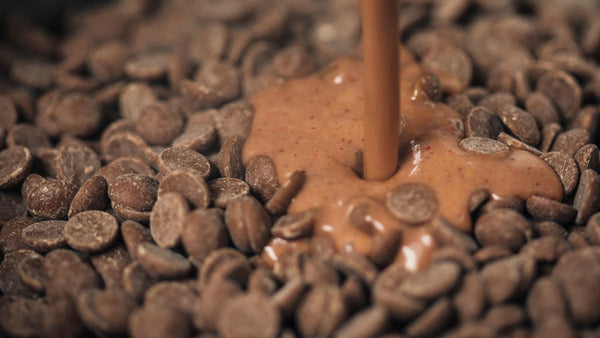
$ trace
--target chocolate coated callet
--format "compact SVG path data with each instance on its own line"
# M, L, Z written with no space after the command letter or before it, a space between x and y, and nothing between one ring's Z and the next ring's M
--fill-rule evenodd
M312 232L315 215L315 211L311 209L295 214L288 214L281 217L276 221L271 229L271 232L274 236L290 240L306 236Z
M101 143L102 154L110 159L116 159L122 157L136 157L134 158L144 159L144 151L148 144L136 133L125 131L123 132L118 132L111 136Z
M485 213L478 218L474 227L474 233L477 240L482 246L499 245L514 251L518 250L526 241L529 232L531 231L529 221L519 213L510 209L498 208Z
M461 269L459 265L453 262L441 262L432 264L424 270L407 276L399 286L399 291L407 295L421 300L430 301L453 290L459 282L461 277Z
M36 220L32 218L24 216L20 216L22 217L17 217L10 220L5 223L0 231L0 250L5 253L22 249L31 249L25 242L23 238L22 233L23 229L32 224L36 222Z
M34 291L39 293L43 292L46 286L47 282L47 277L43 269L43 257L31 257L21 261L18 268L18 272L22 283Z
M242 337L276 337L280 329L281 321L281 316L278 308L266 296L256 293L250 293L235 297L228 301L219 313L217 324L217 328L220 335L227 338Z
M527 211L535 218L542 221L553 221L562 224L566 224L574 219L577 213L577 211L571 206L540 196L532 196L526 200Z
M508 151L509 147L505 144L501 142L492 139L479 137L470 137L460 140L459 145L466 151L477 154L491 154L504 151Z
M315 287L307 294L299 305L296 312L296 322L301 333L305 336L330 336L338 326L342 323L346 316L347 312L343 297L340 289L334 285L323 284Z
M538 91L542 92L554 102L559 109L559 110L564 120L570 120L574 117L576 110L580 107L582 99L582 94L580 86L574 78L567 72L560 70L551 70L544 73L537 81L536 87Z
M142 299L146 291L153 285L157 282L157 279L148 273L142 266L139 262L135 261L136 262L131 263L124 268L122 272L122 287L130 296L136 300Z
M568 310L575 322L579 324L588 324L596 321L600 316L600 291L598 291L600 284L596 282L600 277L600 266L598 253L592 248L581 249L564 254L559 260L552 272L552 277L556 279L562 291L566 301Z
M194 310L194 304L197 300L198 296L190 280L185 280L183 281L174 281L160 282L150 287L144 295L144 304L151 306L160 306L171 309L179 312L185 316L192 317Z
M153 51L151 52L146 52L138 55L128 60L124 65L124 71L127 76L133 79L140 80L156 80L160 79L165 75L167 66L168 54L166 51Z
M41 256L35 252L30 250L17 250L4 255L2 263L0 265L0 290L5 295L21 295L31 297L35 294L21 281L19 269L21 263L27 259L36 258L41 258Z
M532 286L529 292L526 303L528 316L533 322L537 324L541 323L549 318L555 317L566 318L567 316L567 309L565 297L562 292L559 285L555 279L550 277L544 277L537 280Z
M28 210L32 215L48 219L62 219L66 218L69 207L73 198L77 191L75 187L67 183L58 180L50 179L46 179L36 174L30 174L22 185L21 192Z
M73 198L68 213L68 217L70 218L81 212L89 210L104 210L108 202L108 185L103 176L94 176L83 183Z
M159 154L158 162L157 164L159 169L163 172L168 173L179 170L189 171L198 175L204 179L207 178L211 171L209 162L203 155L191 149L183 147L175 147L171 148L167 148Z
M519 263L516 259L510 257L491 262L484 266L481 273L485 288L488 301L493 304L497 304L505 302L515 298L519 294L522 282L524 277L521 271L521 267Z
M553 168L559 177L563 186L565 195L568 195L572 193L576 187L579 180L579 172L578 167L574 159L570 156L564 153L556 151L552 151L544 154L539 157L545 161L545 162Z
M247 183L239 179L233 178L227 178L221 177L207 182L208 188L210 192L212 203L214 207L225 208L229 202L237 198L251 194L250 193L250 189Z
M66 224L64 228L64 233L67 243L74 249L85 252L96 252L108 248L116 238L118 234L118 222L114 217L107 213L100 211L93 210L80 213L71 218Z
M131 263L131 258L124 245L118 244L112 246L108 249L90 256L90 261L95 270L99 273L107 289L122 289L122 277L123 271L127 265Z
M265 207L270 214L275 215L279 215L284 214L292 200L298 193L301 189L305 181L306 175L303 171L293 171L287 178L280 187L266 203Z
M535 120L532 115L521 109L513 105L505 105L498 112L499 116L503 123L511 132L514 135L529 145L536 146L540 140L540 133Z
M225 212L225 219L228 230L233 242L237 248L244 252L248 252L259 253L266 244L270 238L271 218L263 206L254 198L250 196L244 196L229 202Z
M565 239L553 236L545 236L533 240L522 247L520 253L529 255L539 262L546 262L553 263L564 253L570 250L570 246Z
M139 244L137 248L137 258L144 268L152 275L159 278L174 279L184 277L190 273L192 267L189 261L183 256L168 249L160 247L150 243L145 242Z
M223 211L216 209L196 209L188 214L184 220L181 241L186 251L190 257L200 262L211 252L216 249L226 246L229 242L227 230L223 218Z
M503 131L502 123L498 117L483 106L474 106L473 108L468 110L465 119L465 135L468 137L479 137L483 138L496 139L499 133Z
M468 95L462 93L460 94L455 94L448 97L447 101L447 105L465 117L475 106L471 100Z
M595 214L591 216L587 223L585 231L586 238L592 243L595 244L600 244L600 213L595 213Z
M573 206L577 211L577 215L575 219L575 224L585 224L593 213L597 212L600 207L600 179L597 173L594 170L588 169L582 173L576 193L573 202Z
M59 131L76 136L86 137L95 133L100 126L103 118L100 106L94 98L88 95L80 93L69 93L61 96L47 108L46 113L53 122L57 124Z
M280 187L275 166L271 158L264 156L258 156L251 158L247 165L245 175L245 180L251 188L252 193L264 202L270 199Z
M145 107L158 101L156 94L153 89L146 84L142 83L135 83L135 82L127 85L121 92L119 98L119 105L121 116L132 122L137 122L142 111Z
M21 146L14 146L0 151L0 189L4 189L16 186L24 180L31 171L33 164L33 158L28 148Z
M177 193L170 192L163 194L159 197L152 210L150 218L150 226L152 237L159 246L169 248L175 247L180 241L184 225L184 221L189 211L188 203L182 195Z
M493 113L499 115L501 109L506 105L516 105L516 98L512 94L505 92L497 92L488 95L482 98L478 103L478 105L485 107Z
M581 147L590 142L591 137L589 132L585 129L581 128L573 128L565 131L557 135L552 145L552 151L557 151L562 152L570 156L574 156Z
M45 252L62 246L66 244L66 240L64 235L65 221L57 220L49 220L35 223L23 228L21 236L24 242L30 247L40 252Z
M205 153L212 147L216 140L216 131L213 125L205 125L204 126L198 127L185 131L174 139L172 143L173 147L186 147L194 150L201 153Z
M407 183L399 186L387 193L386 200L386 205L389 211L395 216L402 221L411 224L420 224L431 220L437 211L438 205L437 199L433 191L423 184L415 183Z
M254 115L254 109L252 105L245 101L237 101L224 105L214 117L216 130L220 140L223 141L235 136L246 139L250 133L252 123L252 119Z

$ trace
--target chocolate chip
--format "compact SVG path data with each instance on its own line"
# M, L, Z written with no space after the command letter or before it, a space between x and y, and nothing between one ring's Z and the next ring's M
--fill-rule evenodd
M569 244L562 238L554 236L546 236L533 240L522 247L520 253L529 255L539 262L545 262L552 263L556 261L563 253L567 252L570 248Z
M169 175L163 178L158 188L158 195L159 197L164 194L170 192L177 192L184 196L193 208L206 208L209 206L210 198L209 188L203 179L199 175L189 171L178 170L168 174Z
M40 89L45 89L53 85L55 77L56 71L55 65L45 61L33 59L17 59L12 66L10 75L14 80L23 85Z
M41 293L43 292L46 286L47 281L47 277L43 269L42 257L31 257L24 260L19 264L18 271L21 282L28 287L36 292Z
M437 211L438 205L436 195L427 186L415 183L406 183L395 188L386 195L386 206L392 214L402 221L411 224L419 224L429 221Z
M555 108L552 102L544 93L538 92L534 92L527 96L524 104L526 109L534 118L540 128L541 128L550 123L556 123L560 122L560 118L558 113Z
M596 321L600 315L600 292L596 291L600 285L596 282L600 275L600 266L597 253L592 249L581 249L562 255L552 272L552 277L556 279L565 298L568 310L576 324L587 324Z
M407 334L411 336L415 336L419 337L424 336L433 336L440 333L451 323L454 310L449 299L445 297L442 297L433 302L433 303L427 310L414 320L411 323L406 329Z
M388 314L384 307L380 305L374 305L361 311L348 320L335 332L335 336L341 338L364 337L376 336L383 332L388 323Z
M139 113L136 125L136 130L142 138L150 144L159 145L169 145L182 131L184 122L183 118L175 106L163 103L157 102L145 106Z
M227 62L211 62L204 65L195 77L195 81L185 80L181 82L181 90L183 95L187 97L199 107L214 107L238 97L241 90L240 79L238 71L233 65Z
M221 142L235 136L246 139L250 132L252 120L254 113L253 106L244 101L237 101L224 105L215 116L215 125L219 138Z
M465 118L465 132L467 137L475 137L495 139L503 129L500 119L486 108L482 106L475 106L469 110Z
M415 82L413 89L413 99L417 99L422 100L438 102L441 100L442 94L442 90L440 80L437 75L431 72L424 72Z
M600 180L597 173L590 169L586 169L581 175L580 181L573 202L573 206L577 211L577 215L575 219L575 224L584 224L588 221L589 217L599 209L600 205L599 191L600 189Z
M475 106L467 94L462 93L460 94L455 94L448 97L446 101L447 105L459 113L464 116L468 114Z
M276 221L271 229L271 232L274 236L290 240L306 236L312 232L313 224L315 216L314 210L310 209L303 212L292 214L288 214L283 216Z
M107 195L108 185L103 176L94 176L83 183L73 198L68 213L68 217L70 218L81 212L89 210L104 210L108 202L108 193Z
M191 318L194 312L194 303L197 301L198 297L194 289L191 285L184 282L175 281L177 282L160 282L150 287L144 295L144 306L157 306L169 308Z
M287 209L292 200L298 193L301 189L304 183L306 175L303 171L293 171L287 178L280 187L266 203L265 207L270 214L275 215L283 214Z
M486 300L485 287L480 274L476 273L470 273L464 277L460 286L454 295L452 302L459 320L462 323L468 322L477 319L483 312L486 305Z
M196 314L194 320L195 324L203 330L216 330L220 313L223 309L227 301L232 299L237 296L242 292L239 285L229 280L222 280L214 279L206 287L202 289L202 294L200 300L196 305Z
M93 252L102 250L110 246L116 238L118 234L118 221L112 216L106 212L92 210L80 213L71 218L66 224L64 228L64 235L69 246L77 250L85 252Z
M559 224L554 222L547 221L545 222L533 222L533 227L539 236L552 236L560 238L566 238L568 234L566 230Z
M58 220L49 220L31 224L24 228L21 235L24 242L30 247L40 252L46 252L65 245L66 241L64 234L64 230L66 222Z
M542 134L542 141L539 148L542 152L546 152L550 151L554 141L559 133L563 130L561 125L557 123L549 123L543 127Z
M249 196L244 196L231 201L227 206L225 213L225 220L232 240L236 247L245 252L259 253L268 241L270 236L271 219L267 212L257 200Z
M158 99L156 94L152 88L143 83L130 83L122 90L119 99L119 104L121 116L132 122L137 122L142 111L145 107L158 101Z
M594 144L586 144L580 148L574 156L574 158L579 168L579 171L582 172L588 169L596 170L598 169L600 153L598 147Z
M459 48L451 47L432 48L424 57L422 62L425 69L434 73L440 78L441 87L443 91L452 94L460 92L466 88L471 81L472 73L472 67L471 60L465 52Z
M123 288L130 296L136 300L140 300L149 288L157 282L157 280L145 270L139 262L135 261L136 262L131 263L124 268L122 274L122 284Z
M157 198L158 182L151 177L138 174L127 174L117 177L114 181L109 184L108 190L108 194L114 209L114 205L118 205L139 212L150 212Z
M41 256L33 251L29 250L18 250L5 254L2 262L0 265L0 289L4 295L21 295L29 297L32 297L35 293L30 290L26 285L22 283L20 276L19 267L21 263L28 259L35 258L41 258Z
M12 190L4 191L0 190L0 223L8 222L14 218L27 215L27 210L25 205L22 199L19 191L10 191Z
M567 314L566 302L559 285L552 277L544 277L537 280L533 285L527 297L527 312L532 321L537 324L541 323L549 318L556 317L566 318Z
M538 149L527 144L503 132L501 132L498 136L498 141L502 142L509 146L512 149L524 150L529 152L537 156L541 156L543 153L539 150Z
M555 103L564 119L569 120L573 119L576 111L580 107L582 98L581 88L573 77L566 72L559 70L551 70L544 73L537 81L536 87L538 91L543 93Z
M477 249L477 245L471 236L461 232L441 217L435 217L430 224L430 230L437 243L441 245L452 245L466 250L472 252Z
M586 106L577 112L574 118L569 125L569 129L575 129L580 128L585 129L589 132L591 140L596 138L597 132L596 132L599 122L599 113L596 107L592 106Z
M334 331L343 321L347 315L343 297L339 288L333 285L323 284L315 287L307 294L299 305L296 312L296 322L302 335L307 336L330 336Z
M128 60L124 65L124 71L127 76L133 79L140 80L157 80L162 78L166 72L169 53L165 51L159 50L157 51L151 51L138 55L135 57Z
M259 197L263 202L271 199L271 198L280 187L275 166L271 158L264 156L255 156L248 162L245 175L245 180L249 185L253 194Z
M281 316L279 311L269 299L263 295L256 293L249 293L249 294L237 296L228 301L220 312L218 318L217 325L218 333L224 337L239 337L245 335L260 337L276 337L280 329L281 321Z
M151 237L149 229L134 221L128 220L121 223L121 234L122 236L128 251L132 258L137 259L137 246L144 242L151 242Z
M494 209L482 215L476 220L474 233L476 238L480 244L484 246L495 245L503 246L513 251L517 250L526 242L526 231L530 228L530 224L522 215L515 211L508 209Z
M485 287L487 298L492 304L499 304L510 300L514 298L518 295L521 283L523 278L519 266L516 261L508 258L504 258L487 264L482 270L481 274Z
M535 120L532 115L517 107L512 105L506 105L501 107L498 114L503 123L511 132L514 135L526 143L535 146L539 143L541 136Z
M100 253L95 254L90 257L91 263L95 269L101 276L106 288L122 289L122 276L124 268L131 262L131 258L123 245L116 245Z
M250 193L250 189L247 183L239 179L233 178L218 178L213 180L212 180L207 183L210 193L213 205L219 208L225 208L230 201L237 198L251 194Z
M161 194L153 208L150 219L150 228L152 237L159 246L164 247L171 248L177 245L180 240L184 225L184 221L189 211L189 207L187 202L183 196L177 193L170 192Z
M565 195L571 194L575 189L579 180L579 171L575 160L570 156L558 151L553 151L543 154L540 158L544 160L548 165L552 167L560 179L564 190Z
M33 164L33 158L28 148L21 146L14 146L0 151L0 189L4 189L16 186L24 180L31 171Z
M203 125L198 127L187 129L181 134L174 139L172 143L173 147L186 147L194 150L200 153L205 153L212 147L216 140L216 136L217 136L215 127L211 125Z
M383 305L390 313L395 318L405 320L412 319L424 311L426 307L425 302L400 292L399 287L403 281L410 273L400 264L392 264L379 274L373 288L373 295L376 303Z
M98 156L93 150L82 143L77 141L71 141L63 144L59 147L56 156L56 171L58 179L78 187L82 185L85 181L94 175L101 165Z
M35 219L27 217L21 216L23 217L17 217L6 222L2 227L0 231L0 250L4 253L10 252L23 249L31 249L26 243L22 235L23 229L32 224L35 223Z
M4 95L0 95L0 129L9 130L17 121L17 117L18 117L16 108L12 100L8 96Z
M496 141L492 139L477 137L470 137L460 140L459 145L466 151L477 154L491 154L504 151L508 151L509 147L505 144L501 142Z
M102 112L98 103L94 98L86 94L78 93L72 93L63 95L50 105L44 113L58 128L62 132L83 137L90 136L97 131L103 119Z
M559 151L571 156L574 156L578 150L586 144L590 142L590 136L589 132L585 129L579 128L571 129L558 134L552 146L552 151Z
M526 206L529 213L536 219L544 221L553 221L562 224L566 224L574 219L577 213L577 211L572 207L566 204L562 203L540 196L532 196L526 200Z
M136 304L124 291L112 289L104 290L89 289L81 292L78 297L77 302L77 308L83 322L89 327L97 331L107 334L112 334L123 333L127 331L129 315L135 308Z
M476 270L477 266L475 260L471 254L463 248L456 246L449 245L445 245L436 250L431 256L431 262L439 262L450 261L459 264L464 271L472 271Z
M505 331L513 327L523 324L526 320L526 314L520 306L510 304L502 305L497 305L488 310L488 311L483 319L483 321L487 326L492 328L497 331Z
M521 199L515 196L508 195L504 196L500 196L494 194L490 200L486 204L485 203L481 209L482 212L488 212L494 209L505 208L512 209L519 212L523 212L525 209L525 202Z
M187 253L195 260L201 262L214 250L227 245L229 241L225 224L223 218L223 212L216 209L196 209L188 214L184 221L181 241Z
M428 267L424 270L407 276L399 286L399 290L409 296L426 301L432 300L449 292L455 288L460 281L461 273L460 266L456 263L447 261L433 264Z
M188 319L180 315L180 313L164 307L156 306L144 306L135 310L131 315L129 321L129 328L128 332L135 338L150 337L163 337L183 338L191 336L191 325ZM149 323L160 323L160 325L149 325Z
M4 333L14 337L32 337L37 335L40 321L44 314L46 305L40 300L29 299L21 296L15 296L5 295L0 298L0 327Z
M591 243L596 244L600 243L600 213L596 213L590 217L588 221L586 226L585 233L586 237Z
M67 183L52 179L46 179L36 174L30 174L23 184L21 192L30 213L35 216L50 219L62 219L66 218L69 206L76 192L76 188Z
M123 66L130 52L125 44L118 42L110 41L97 47L91 51L88 57L88 66L93 76L101 81L112 81L120 78L123 74Z
M198 280L199 284L199 289L204 290L213 281L223 282L226 280L237 282L240 287L245 284L251 269L250 264L244 255L240 252L231 248L221 248L212 251L206 258L203 263L200 272Z
M152 275L159 278L168 278L166 279L180 278L188 275L191 269L191 265L189 261L182 256L168 249L157 246L147 242L139 244L137 248L137 258L144 268Z
M154 176L154 172L150 166L139 158L131 157L122 157L112 161L108 164L97 171L96 175L104 177L109 185L115 181L117 177L127 174L139 174L149 176Z
M241 156L242 152L243 140L238 137L233 137L225 140L219 154L218 163L219 170L222 176L228 178L230 177L240 179L244 177L244 169Z
M172 148L167 148L159 154L158 166L161 171L168 173L179 170L189 171L198 175L204 179L207 178L210 173L210 165L207 159L199 153L191 149L182 147L176 147Z
M355 252L348 253L344 253L335 255L331 258L331 262L334 267L344 275L358 277L360 281L366 285L372 285L376 278L378 271L377 267L366 257Z
M506 105L516 105L516 101L515 97L511 94L506 92L499 92L490 94L481 99L477 104L486 108L494 114L498 115L501 109Z

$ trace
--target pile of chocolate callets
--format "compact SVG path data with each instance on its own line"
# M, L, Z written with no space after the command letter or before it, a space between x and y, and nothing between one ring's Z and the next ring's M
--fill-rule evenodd
M474 233L462 233L437 218L429 225L439 246L427 268L414 273L389 260L336 251L330 242L320 239L267 265L261 253L271 239L311 236L314 213L284 214L303 181L300 174L280 183L272 160L262 155L242 164L241 151L254 115L248 97L262 88L311 73L339 55L358 55L360 34L359 2L348 0L174 0L170 1L120 0L100 7L66 13L60 33L44 29L15 14L6 15L0 49L0 335L14 337L78 337L101 336L165 337L598 337L600 333L600 212L600 193L598 135L600 90L600 4L595 0L404 0L400 15L401 41L427 71L421 84L434 100L444 101L462 114L466 148L481 152L508 147L529 151L546 161L556 172L565 189L562 202L535 196L526 200L479 191L469 200Z

